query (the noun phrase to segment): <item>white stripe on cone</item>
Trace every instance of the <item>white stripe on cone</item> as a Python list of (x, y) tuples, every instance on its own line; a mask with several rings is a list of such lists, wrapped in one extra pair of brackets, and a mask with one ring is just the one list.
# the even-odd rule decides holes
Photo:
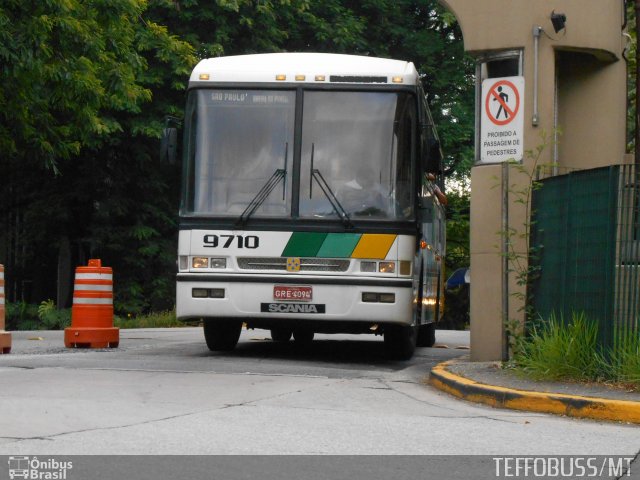
[(107, 280), (111, 281), (113, 276), (112, 274), (90, 273), (76, 273), (75, 278), (77, 280)]
[(92, 305), (90, 304), (99, 305), (110, 305), (114, 302), (112, 298), (82, 298), (74, 297), (73, 302), (74, 305)]
[(74, 286), (74, 291), (98, 291), (111, 292), (113, 288), (112, 289), (112, 285), (99, 285), (81, 284), (77, 284), (77, 282)]

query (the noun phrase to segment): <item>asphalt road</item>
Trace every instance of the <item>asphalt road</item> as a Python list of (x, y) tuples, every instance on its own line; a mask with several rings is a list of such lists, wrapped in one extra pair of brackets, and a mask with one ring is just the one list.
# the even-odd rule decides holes
[[(244, 331), (235, 352), (224, 354), (208, 352), (200, 328), (123, 330), (119, 348), (108, 350), (64, 349), (61, 332), (13, 332), (13, 353), (0, 357), (0, 455), (441, 455), (616, 455), (635, 456), (640, 449), (640, 430), (636, 426), (571, 419), (548, 415), (495, 409), (460, 401), (425, 384), (429, 370), (436, 363), (468, 353), (468, 332), (437, 332), (438, 344), (450, 348), (420, 348), (409, 363), (385, 360), (380, 336), (318, 335), (312, 345), (301, 351), (294, 343), (275, 344), (265, 331)], [(492, 460), (480, 457), (477, 461), (486, 464)], [(472, 478), (449, 475), (437, 478)]]

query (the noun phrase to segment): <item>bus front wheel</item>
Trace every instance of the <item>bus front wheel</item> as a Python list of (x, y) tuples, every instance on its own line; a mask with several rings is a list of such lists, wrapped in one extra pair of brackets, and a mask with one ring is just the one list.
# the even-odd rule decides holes
[(204, 334), (207, 346), (212, 351), (230, 351), (234, 349), (239, 339), (242, 327), (242, 321), (236, 321), (213, 319), (204, 319)]
[(417, 333), (417, 327), (413, 326), (405, 326), (391, 325), (384, 328), (384, 340), (385, 352), (388, 357), (395, 360), (409, 360), (413, 355), (416, 347)]

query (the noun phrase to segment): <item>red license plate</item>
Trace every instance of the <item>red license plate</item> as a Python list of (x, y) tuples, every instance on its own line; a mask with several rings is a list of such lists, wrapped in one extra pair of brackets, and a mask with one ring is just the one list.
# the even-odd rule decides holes
[(312, 301), (312, 286), (290, 286), (274, 285), (274, 299), (282, 301)]

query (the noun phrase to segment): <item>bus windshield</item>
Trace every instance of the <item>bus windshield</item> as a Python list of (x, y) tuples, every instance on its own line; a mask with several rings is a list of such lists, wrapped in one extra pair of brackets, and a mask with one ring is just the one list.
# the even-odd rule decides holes
[[(415, 96), (406, 92), (305, 90), (297, 98), (303, 105), (300, 130), (301, 134), (296, 140), (296, 92), (289, 90), (228, 90), (198, 89), (190, 92), (186, 114), (186, 170), (182, 214), (215, 217), (246, 216), (283, 218), (296, 215), (303, 219), (404, 220), (412, 218), (414, 213), (414, 150), (417, 119)], [(293, 178), (300, 178), (300, 185), (293, 185)], [(299, 199), (297, 206), (292, 204), (294, 198)]]
[[(198, 90), (190, 92), (186, 114), (187, 125), (186, 140), (187, 169), (183, 213), (212, 216), (241, 215), (278, 170), (290, 171), (292, 163), (295, 109), (295, 92), (284, 91), (218, 90)], [(282, 175), (282, 181), (272, 189), (256, 210), (256, 215), (289, 216), (291, 209), (291, 174)]]

